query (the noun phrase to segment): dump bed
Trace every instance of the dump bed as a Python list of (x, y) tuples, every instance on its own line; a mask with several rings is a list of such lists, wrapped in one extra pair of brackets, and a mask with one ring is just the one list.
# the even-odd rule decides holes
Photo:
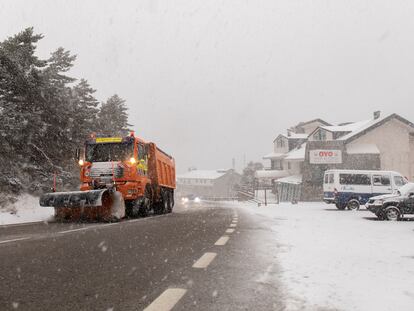
[(175, 163), (174, 158), (166, 153), (160, 149), (153, 143), (149, 143), (149, 148), (148, 171), (149, 177), (154, 185), (156, 185), (172, 189), (175, 189), (176, 185), (175, 167)]

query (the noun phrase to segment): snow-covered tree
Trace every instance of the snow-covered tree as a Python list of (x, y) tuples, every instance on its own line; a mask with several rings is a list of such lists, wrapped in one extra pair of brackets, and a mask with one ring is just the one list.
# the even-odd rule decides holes
[(98, 132), (110, 136), (121, 135), (126, 131), (128, 131), (128, 127), (131, 126), (128, 122), (128, 109), (126, 105), (124, 100), (115, 94), (109, 98), (106, 102), (102, 103), (102, 105), (98, 114), (98, 123), (99, 125)]
[[(0, 43), (0, 194), (17, 194), (22, 191), (34, 192), (44, 190), (51, 185), (52, 175), (57, 172), (59, 179), (66, 183), (77, 183), (78, 173), (74, 159), (75, 149), (81, 145), (92, 131), (116, 134), (129, 127), (126, 102), (115, 94), (98, 108), (99, 102), (94, 96), (95, 91), (84, 78), (76, 84), (76, 79), (68, 75), (77, 57), (61, 47), (54, 51), (48, 59), (43, 60), (36, 57), (36, 45), (44, 36), (34, 33), (33, 28), (28, 28)], [(5, 201), (0, 199), (0, 204)]]

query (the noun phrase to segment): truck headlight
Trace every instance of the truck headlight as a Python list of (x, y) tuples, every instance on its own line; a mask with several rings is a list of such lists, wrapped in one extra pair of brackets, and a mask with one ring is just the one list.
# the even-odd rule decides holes
[(380, 199), (379, 200), (375, 200), (374, 203), (374, 205), (382, 205), (384, 201), (385, 200)]

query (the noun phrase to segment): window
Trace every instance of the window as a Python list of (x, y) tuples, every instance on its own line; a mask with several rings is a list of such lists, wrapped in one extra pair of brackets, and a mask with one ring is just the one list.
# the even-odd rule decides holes
[(324, 179), (324, 183), (327, 184), (333, 184), (334, 182), (334, 174), (332, 173), (330, 174), (325, 174)]
[(95, 144), (90, 144), (86, 145), (86, 160), (89, 162), (100, 162), (119, 161), (123, 161), (127, 160), (132, 157), (134, 152), (133, 147), (134, 145), (130, 143), (99, 143)]
[(144, 148), (142, 144), (138, 144), (138, 159), (143, 159), (144, 152)]
[(373, 185), (376, 186), (389, 186), (390, 184), (390, 177), (386, 175), (374, 175), (373, 178)]
[(274, 165), (274, 169), (277, 170), (283, 170), (283, 162), (280, 160), (275, 160)]
[(313, 139), (316, 141), (325, 141), (326, 139), (326, 131), (320, 129), (315, 133), (313, 135)]
[(285, 146), (285, 142), (283, 138), (279, 138), (277, 141), (277, 147), (280, 148), (284, 148)]
[(403, 177), (399, 176), (394, 176), (394, 182), (397, 187), (400, 187), (406, 184), (406, 182)]
[(363, 174), (340, 174), (340, 184), (343, 185), (371, 185), (371, 179), (369, 175)]

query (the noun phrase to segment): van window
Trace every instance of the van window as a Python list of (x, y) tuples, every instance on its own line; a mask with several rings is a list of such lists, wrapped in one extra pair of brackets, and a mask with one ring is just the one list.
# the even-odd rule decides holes
[(363, 174), (340, 174), (340, 184), (345, 185), (371, 185), (371, 179), (369, 175)]
[(399, 176), (394, 176), (394, 182), (397, 187), (400, 187), (406, 184), (406, 183), (403, 177)]
[(334, 174), (329, 174), (329, 182), (328, 180), (329, 184), (333, 184), (334, 182)]
[(373, 178), (373, 185), (376, 186), (389, 186), (391, 184), (390, 179), (390, 177), (386, 175), (374, 175)]
[(325, 174), (324, 179), (324, 183), (327, 184), (328, 184), (329, 176), (329, 174)]

